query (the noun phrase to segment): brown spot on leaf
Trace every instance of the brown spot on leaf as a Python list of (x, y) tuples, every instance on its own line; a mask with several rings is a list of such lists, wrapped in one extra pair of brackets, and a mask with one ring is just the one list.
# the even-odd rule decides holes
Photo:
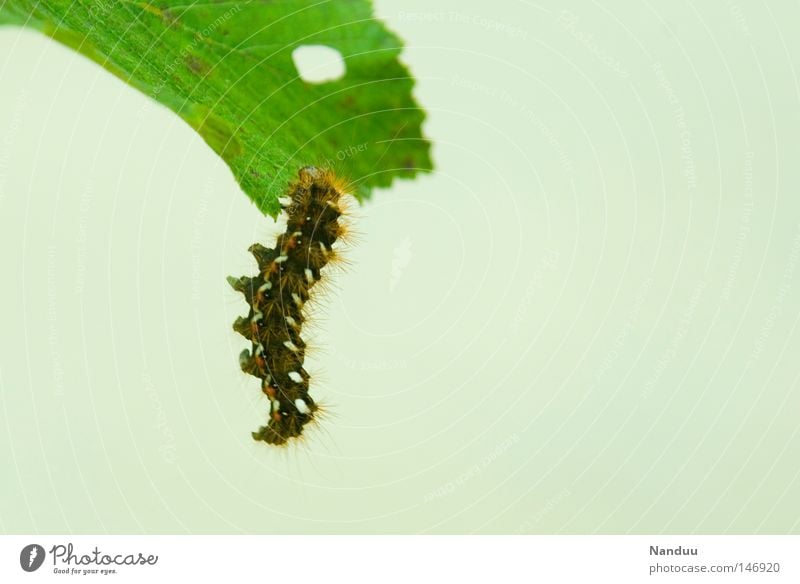
[(171, 27), (178, 22), (178, 16), (168, 8), (161, 9), (161, 18), (164, 23), (167, 27)]
[(204, 76), (208, 72), (209, 68), (208, 64), (196, 55), (189, 54), (185, 58), (185, 62), (187, 66), (193, 73), (197, 75)]

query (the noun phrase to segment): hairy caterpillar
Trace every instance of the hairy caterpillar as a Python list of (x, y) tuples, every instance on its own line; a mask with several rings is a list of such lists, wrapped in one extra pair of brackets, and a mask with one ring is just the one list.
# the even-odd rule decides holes
[(227, 278), (232, 287), (243, 294), (250, 308), (247, 317), (238, 317), (232, 328), (252, 342), (251, 350), (245, 349), (240, 356), (240, 366), (243, 371), (260, 379), (262, 391), (270, 400), (269, 422), (251, 435), (254, 439), (276, 445), (285, 444), (289, 438), (300, 436), (305, 425), (313, 420), (320, 408), (309, 395), (310, 376), (304, 368), (306, 345), (300, 335), (304, 320), (303, 306), (311, 299), (311, 288), (327, 275), (321, 275), (322, 268), (340, 259), (332, 244), (345, 235), (345, 227), (340, 221), (344, 211), (342, 198), (346, 189), (331, 171), (308, 166), (300, 169), (297, 180), (289, 185), (287, 196), (279, 200), (287, 218), (286, 231), (277, 237), (274, 249), (255, 243), (249, 249), (258, 263), (259, 274), (253, 277)]

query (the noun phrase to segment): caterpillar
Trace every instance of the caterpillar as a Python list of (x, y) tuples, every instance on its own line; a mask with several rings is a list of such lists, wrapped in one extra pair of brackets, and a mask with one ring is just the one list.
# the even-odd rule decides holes
[(248, 317), (238, 317), (232, 328), (251, 342), (251, 348), (243, 350), (239, 358), (241, 370), (260, 379), (262, 392), (268, 397), (270, 406), (268, 423), (252, 433), (253, 439), (275, 445), (282, 445), (292, 438), (301, 436), (303, 429), (320, 411), (320, 407), (309, 395), (310, 376), (304, 368), (306, 345), (300, 335), (305, 320), (304, 307), (311, 298), (312, 287), (328, 276), (320, 272), (325, 266), (340, 261), (341, 257), (332, 245), (346, 235), (346, 226), (341, 219), (345, 212), (343, 197), (347, 187), (330, 170), (307, 166), (298, 170), (298, 179), (290, 184), (286, 196), (278, 200), (287, 218), (286, 231), (278, 236), (272, 249), (255, 242), (249, 249), (258, 264), (259, 273), (253, 277), (227, 278), (233, 289), (243, 294), (249, 307)]

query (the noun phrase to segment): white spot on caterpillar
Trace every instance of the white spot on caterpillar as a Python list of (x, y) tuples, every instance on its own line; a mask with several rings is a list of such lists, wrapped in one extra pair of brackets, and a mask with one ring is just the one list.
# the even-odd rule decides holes
[(280, 403), (278, 400), (274, 400), (270, 403), (272, 403), (272, 411), (279, 411), (280, 409)]
[(288, 324), (293, 327), (297, 326), (296, 325), (296, 322), (294, 318), (290, 316), (286, 316), (285, 319)]
[(256, 344), (256, 349), (255, 347), (254, 355), (260, 356), (261, 355), (264, 353), (264, 349), (263, 345), (259, 344)]
[(314, 279), (312, 271), (310, 269), (306, 268), (304, 272), (307, 280), (309, 284), (313, 284), (314, 283)]
[(296, 399), (294, 403), (298, 410), (301, 414), (307, 414), (311, 412), (311, 411), (306, 402), (299, 398), (297, 399)]
[(291, 205), (292, 201), (293, 200), (289, 197), (282, 197), (278, 198), (278, 201), (282, 207), (287, 207)]
[(251, 323), (256, 323), (260, 321), (263, 317), (263, 313), (259, 311), (260, 312), (255, 312), (252, 318), (251, 319)]
[(327, 256), (329, 251), (325, 245), (321, 240), (319, 243), (321, 250), (325, 256)]
[(303, 303), (300, 297), (297, 293), (292, 293), (292, 298), (294, 302), (298, 308), (302, 308), (303, 304)]
[(299, 348), (290, 340), (284, 341), (284, 345), (290, 350), (294, 352), (300, 351), (299, 350)]
[(293, 381), (297, 383), (302, 383), (303, 379), (299, 372), (293, 371), (288, 373), (289, 378)]
[(339, 212), (340, 210), (336, 202), (332, 200), (328, 200), (330, 201), (327, 201), (327, 205), (328, 205), (334, 209), (335, 211)]
[(264, 293), (263, 292), (271, 289), (272, 285), (270, 281), (266, 281), (263, 285), (258, 288), (258, 292)]
[(274, 260), (275, 263), (282, 263), (288, 260), (288, 256), (284, 255), (281, 255)]
[(302, 231), (295, 231), (292, 235), (295, 237), (302, 237), (303, 234)]

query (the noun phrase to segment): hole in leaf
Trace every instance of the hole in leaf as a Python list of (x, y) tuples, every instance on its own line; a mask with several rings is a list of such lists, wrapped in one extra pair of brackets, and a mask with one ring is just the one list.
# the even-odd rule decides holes
[(322, 45), (303, 45), (295, 49), (292, 54), (295, 65), (301, 78), (308, 83), (321, 83), (335, 81), (343, 77), (346, 69), (343, 58), (338, 50)]

